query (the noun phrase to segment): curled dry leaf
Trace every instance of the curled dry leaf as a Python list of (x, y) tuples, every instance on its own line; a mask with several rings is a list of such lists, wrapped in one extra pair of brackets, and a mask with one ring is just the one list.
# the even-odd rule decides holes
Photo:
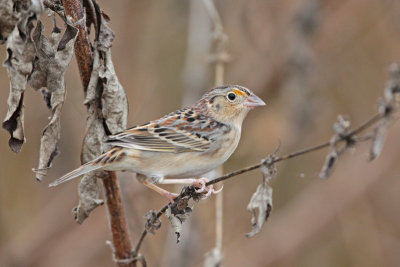
[(170, 222), (175, 234), (176, 234), (177, 238), (177, 243), (179, 243), (181, 234), (182, 232), (182, 223), (189, 217), (193, 210), (192, 208), (188, 206), (188, 204), (189, 198), (183, 198), (169, 205), (168, 208), (165, 213), (166, 216)]
[(47, 169), (51, 166), (51, 162), (58, 153), (58, 141), (60, 137), (60, 118), (65, 96), (65, 86), (64, 75), (67, 67), (72, 59), (74, 44), (78, 31), (75, 27), (68, 25), (64, 34), (61, 37), (61, 32), (56, 26), (53, 30), (49, 39), (43, 35), (44, 29), (42, 24), (39, 20), (37, 26), (33, 34), (33, 39), (36, 50), (36, 58), (34, 64), (32, 73), (28, 80), (31, 87), (37, 90), (46, 87), (45, 91), (51, 107), (51, 112), (50, 121), (44, 130), (41, 139), (39, 165), (37, 170), (35, 170), (37, 179), (41, 181), (47, 173)]
[(334, 146), (330, 148), (330, 150), (326, 157), (325, 162), (319, 174), (319, 177), (323, 179), (328, 178), (332, 173), (337, 162), (339, 156)]
[(389, 68), (390, 78), (386, 85), (384, 91), (384, 95), (383, 99), (379, 103), (378, 111), (383, 117), (382, 119), (374, 130), (372, 136), (372, 142), (370, 152), (370, 160), (374, 160), (380, 155), (383, 148), (387, 130), (388, 122), (392, 114), (394, 109), (397, 108), (400, 101), (400, 65), (397, 63), (393, 63)]
[(32, 21), (40, 15), (42, 9), (40, 1), (35, 1), (24, 3), (27, 1), (0, 1), (0, 41), (7, 40), (7, 58), (2, 66), (7, 68), (8, 75), (10, 79), (10, 91), (8, 101), (8, 110), (4, 121), (2, 127), (10, 133), (9, 145), (12, 151), (16, 153), (20, 151), (25, 140), (24, 131), (24, 113), (23, 98), (26, 85), (26, 77), (32, 72), (32, 65), (35, 58), (35, 47), (30, 36), (33, 28)]
[(371, 161), (375, 159), (380, 155), (383, 148), (387, 130), (387, 122), (388, 121), (384, 120), (380, 122), (378, 126), (374, 129), (373, 134), (372, 142), (370, 152), (370, 158), (369, 158)]
[(110, 133), (115, 134), (122, 131), (126, 128), (126, 125), (128, 113), (128, 104), (126, 95), (123, 87), (119, 82), (114, 69), (113, 63), (111, 59), (111, 53), (109, 49), (104, 55), (105, 56), (104, 63), (104, 67), (100, 69), (99, 76), (102, 80), (104, 89), (101, 97), (102, 99), (102, 109), (103, 117)]
[(334, 123), (333, 128), (336, 134), (340, 136), (343, 136), (347, 134), (351, 126), (351, 124), (350, 120), (349, 120), (342, 115), (339, 115), (336, 122)]
[[(330, 141), (330, 148), (325, 160), (325, 162), (319, 174), (319, 177), (324, 179), (329, 177), (333, 172), (335, 166), (341, 154), (355, 143), (353, 136), (348, 136), (349, 131), (351, 126), (351, 122), (343, 116), (339, 115), (336, 122), (334, 124), (332, 129), (336, 132), (333, 136)], [(341, 148), (337, 148), (338, 141), (341, 140), (345, 141), (345, 144)]]
[(115, 35), (114, 33), (108, 25), (110, 20), (109, 16), (102, 11), (99, 6), (95, 1), (92, 1), (95, 9), (96, 15), (100, 19), (100, 23), (95, 23), (95, 25), (99, 25), (99, 29), (98, 30), (96, 29), (97, 40), (96, 45), (99, 51), (106, 52), (111, 48)]
[[(81, 158), (83, 163), (90, 161), (106, 150), (103, 142), (108, 134), (115, 134), (122, 131), (126, 128), (128, 109), (128, 104), (125, 92), (115, 73), (109, 49), (104, 53), (96, 49), (94, 51), (93, 68), (84, 103), (88, 106), (87, 131), (84, 139)], [(76, 209), (76, 214), (86, 214), (82, 217), (77, 221), (81, 223), (100, 202), (98, 200), (99, 190), (96, 177), (103, 175), (98, 172), (89, 174), (91, 178), (87, 180), (88, 185), (83, 187), (79, 186), (80, 201)]]
[(41, 0), (4, 0), (0, 2), (0, 44), (7, 40), (9, 36), (13, 31), (16, 25), (21, 31), (20, 33), (23, 40), (27, 36), (26, 31), (26, 27), (33, 18), (37, 19), (43, 10), (43, 5)]
[(261, 171), (263, 175), (263, 179), (262, 183), (257, 186), (256, 192), (252, 196), (250, 201), (246, 209), (252, 214), (251, 222), (253, 227), (251, 232), (245, 235), (249, 238), (260, 232), (263, 225), (268, 218), (272, 209), (272, 197), (273, 189), (269, 186), (268, 182), (276, 175), (276, 168), (274, 163), (272, 163), (276, 157), (273, 155), (269, 155), (266, 159), (262, 160)]
[(104, 201), (101, 199), (99, 199), (99, 192), (97, 183), (96, 176), (89, 174), (85, 174), (80, 182), (78, 190), (80, 199), (79, 205), (73, 209), (74, 218), (80, 225), (88, 217), (90, 212), (98, 206), (104, 204)]
[(389, 68), (390, 79), (389, 80), (386, 85), (384, 92), (384, 99), (386, 103), (393, 104), (399, 104), (400, 102), (400, 64), (398, 63), (392, 63)]
[(155, 210), (151, 210), (143, 217), (146, 218), (145, 229), (148, 232), (152, 234), (155, 234), (155, 231), (159, 229), (161, 226), (161, 220), (158, 218), (157, 213)]

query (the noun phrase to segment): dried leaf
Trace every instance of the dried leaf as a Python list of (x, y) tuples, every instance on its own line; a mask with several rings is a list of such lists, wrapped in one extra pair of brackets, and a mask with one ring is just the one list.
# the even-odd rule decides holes
[(216, 248), (215, 248), (207, 253), (206, 254), (206, 259), (205, 257), (204, 267), (217, 267), (221, 266), (223, 259), (223, 255), (220, 249)]
[(334, 147), (333, 150), (332, 148), (328, 154), (327, 154), (325, 162), (320, 173), (319, 172), (319, 177), (324, 179), (329, 177), (332, 173), (336, 164), (338, 159), (338, 154)]
[(261, 170), (263, 176), (263, 180), (261, 184), (257, 187), (256, 191), (252, 196), (250, 201), (247, 207), (247, 209), (252, 215), (251, 221), (252, 225), (252, 232), (245, 234), (249, 238), (260, 232), (263, 225), (267, 220), (269, 216), (272, 209), (272, 195), (273, 189), (267, 184), (276, 174), (276, 168), (273, 162), (275, 158), (275, 155), (271, 155), (262, 161)]
[(384, 96), (385, 102), (390, 104), (395, 103), (399, 104), (400, 102), (400, 64), (396, 63), (392, 63), (389, 68), (390, 78), (386, 85), (384, 92)]
[[(32, 70), (32, 63), (35, 57), (35, 48), (31, 38), (23, 40), (17, 27), (16, 26), (7, 41), (7, 52), (8, 56), (3, 65), (3, 66), (7, 68), (8, 75), (10, 79), (10, 91), (7, 103), (8, 103), (8, 111), (2, 125), (3, 128), (10, 133), (9, 145), (13, 152), (17, 153), (21, 150), (22, 146), (25, 141), (24, 130), (24, 114), (23, 97), (26, 84), (26, 78)], [(29, 36), (33, 27), (31, 23), (27, 29), (27, 33)]]
[(182, 223), (189, 217), (193, 210), (190, 206), (189, 208), (188, 205), (189, 198), (185, 198), (181, 199), (169, 206), (165, 213), (166, 216), (169, 220), (173, 229), (173, 230), (177, 237), (177, 243), (179, 243), (181, 234), (182, 232)]
[(109, 49), (105, 54), (105, 64), (103, 68), (99, 71), (99, 76), (103, 82), (102, 107), (102, 111), (104, 119), (109, 131), (113, 134), (123, 131), (126, 127), (127, 118), (128, 114), (128, 104), (126, 95), (124, 90), (122, 86), (119, 82), (115, 72), (113, 64), (111, 58), (111, 53)]
[(4, 0), (0, 2), (0, 44), (7, 40), (9, 36), (13, 31), (16, 25), (20, 33), (21, 40), (22, 38), (24, 41), (27, 35), (26, 28), (30, 21), (39, 17), (43, 10), (43, 6), (42, 1), (38, 0)]
[(109, 16), (102, 11), (99, 6), (95, 1), (93, 1), (93, 5), (94, 5), (97, 17), (98, 18), (100, 18), (100, 21), (96, 23), (100, 25), (99, 26), (98, 32), (96, 28), (96, 46), (99, 51), (106, 52), (111, 48), (115, 35), (114, 33), (108, 25), (110, 20)]
[[(94, 159), (96, 157), (105, 149), (103, 141), (106, 136), (101, 117), (101, 112), (94, 101), (88, 108), (87, 128), (85, 137), (84, 137), (81, 157), (81, 161), (84, 163)], [(102, 205), (98, 198), (100, 193), (97, 181), (98, 177), (104, 174), (103, 172), (92, 172), (85, 175), (80, 182), (78, 189), (80, 199), (78, 205), (75, 209), (75, 217), (78, 223), (82, 223), (97, 206)]]
[(375, 128), (373, 134), (372, 143), (370, 151), (370, 158), (369, 158), (371, 161), (375, 159), (380, 155), (383, 148), (387, 130), (387, 124), (386, 120), (384, 120)]
[(99, 188), (97, 182), (97, 175), (89, 173), (84, 175), (80, 182), (78, 190), (79, 194), (80, 201), (77, 207), (74, 208), (73, 211), (75, 219), (81, 225), (85, 219), (89, 216), (90, 212), (96, 208), (96, 207), (104, 204), (103, 200), (99, 199)]
[[(319, 177), (324, 179), (329, 177), (332, 173), (340, 155), (346, 150), (354, 145), (356, 141), (355, 141), (353, 136), (348, 136), (351, 125), (351, 121), (341, 115), (339, 115), (336, 122), (334, 123), (333, 128), (335, 132), (330, 141), (330, 149), (326, 157), (325, 162), (319, 174)], [(338, 149), (337, 147), (338, 141), (344, 141), (344, 145)]]
[(256, 234), (260, 232), (263, 225), (268, 218), (272, 209), (272, 188), (267, 185), (263, 183), (258, 186), (256, 191), (253, 195), (246, 209), (251, 212), (252, 216), (251, 221), (253, 227), (251, 232), (246, 234), (247, 237), (252, 237)]
[(68, 25), (62, 38), (60, 32), (56, 30), (52, 32), (50, 39), (47, 39), (43, 34), (44, 28), (40, 20), (33, 34), (33, 39), (35, 44), (37, 60), (35, 62), (33, 71), (29, 78), (29, 83), (31, 87), (37, 90), (46, 87), (47, 89), (46, 93), (50, 95), (46, 97), (50, 99), (51, 115), (49, 124), (44, 129), (41, 140), (39, 164), (36, 174), (36, 177), (40, 182), (47, 173), (47, 169), (51, 166), (51, 162), (58, 153), (58, 149), (57, 144), (60, 137), (60, 118), (65, 96), (65, 86), (64, 75), (67, 67), (72, 59), (74, 43), (78, 30), (74, 27)]
[[(102, 141), (106, 139), (107, 134), (114, 134), (120, 132), (126, 128), (128, 109), (128, 105), (126, 95), (116, 76), (111, 58), (110, 52), (103, 53), (96, 49), (94, 51), (93, 68), (84, 103), (88, 106), (87, 131), (84, 140), (82, 149), (81, 160), (84, 163), (93, 159), (107, 149)], [(91, 204), (97, 203), (98, 189), (95, 177), (103, 174), (100, 171), (95, 174), (92, 174), (93, 178), (87, 181), (93, 183), (92, 186), (79, 187), (80, 200), (79, 204), (76, 210), (78, 214), (84, 214), (87, 216), (96, 206)], [(94, 196), (93, 200), (84, 196)]]
[(157, 217), (157, 213), (155, 210), (151, 210), (143, 217), (147, 219), (145, 224), (145, 228), (147, 232), (154, 234), (155, 234), (155, 231), (159, 229), (161, 226), (161, 220)]
[(349, 120), (342, 115), (339, 115), (336, 122), (334, 123), (333, 128), (336, 134), (340, 136), (347, 134), (351, 126), (351, 124), (350, 120)]

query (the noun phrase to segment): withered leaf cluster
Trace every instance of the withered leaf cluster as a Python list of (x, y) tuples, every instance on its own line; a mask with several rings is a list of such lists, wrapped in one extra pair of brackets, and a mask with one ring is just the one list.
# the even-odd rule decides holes
[[(60, 137), (60, 115), (65, 96), (65, 90), (64, 73), (72, 58), (74, 43), (78, 30), (71, 25), (67, 25), (65, 32), (61, 34), (61, 29), (55, 25), (49, 38), (43, 35), (44, 29), (43, 25), (39, 19), (34, 30), (34, 21), (38, 19), (43, 10), (42, 1), (4, 1), (0, 4), (7, 6), (14, 5), (13, 13), (5, 12), (10, 16), (8, 22), (15, 22), (12, 32), (7, 36), (7, 27), (1, 27), (2, 37), (7, 37), (7, 58), (3, 65), (7, 68), (10, 81), (10, 92), (8, 102), (8, 111), (2, 127), (11, 134), (9, 142), (10, 148), (17, 154), (25, 141), (24, 130), (24, 111), (23, 100), (24, 92), (27, 82), (33, 89), (42, 91), (47, 105), (51, 112), (50, 121), (43, 131), (40, 150), (39, 165), (36, 171), (36, 179), (41, 180), (47, 172), (53, 159), (58, 153), (57, 144)], [(7, 8), (0, 8), (4, 13)]]
[(51, 162), (58, 153), (58, 142), (60, 138), (61, 124), (60, 120), (62, 107), (64, 103), (66, 90), (64, 76), (66, 70), (72, 58), (73, 54), (74, 43), (78, 32), (76, 28), (70, 25), (67, 25), (65, 32), (62, 36), (61, 31), (55, 24), (49, 39), (43, 35), (44, 28), (40, 20), (37, 25), (32, 37), (35, 44), (36, 54), (32, 72), (28, 78), (29, 85), (36, 90), (42, 89), (42, 93), (46, 103), (51, 112), (50, 120), (43, 131), (41, 139), (39, 163), (38, 169), (35, 170), (37, 180), (42, 180), (47, 173), (47, 169), (51, 166)]
[(24, 91), (26, 87), (28, 75), (32, 72), (33, 64), (36, 53), (35, 45), (31, 37), (31, 33), (33, 29), (33, 21), (38, 19), (43, 9), (42, 2), (38, 0), (34, 1), (27, 0), (23, 1), (13, 1), (9, 0), (0, 2), (0, 40), (3, 44), (6, 40), (7, 58), (3, 64), (7, 70), (10, 81), (10, 90), (9, 97), (7, 102), (8, 106), (8, 111), (2, 125), (4, 129), (10, 133), (9, 145), (12, 151), (16, 153), (20, 151), (22, 146), (25, 141), (24, 128), (24, 108), (23, 103), (24, 95)]
[[(51, 162), (58, 153), (58, 144), (61, 128), (60, 119), (62, 107), (65, 100), (66, 90), (64, 75), (74, 53), (74, 44), (78, 34), (78, 29), (65, 14), (65, 10), (59, 2), (46, 2), (46, 10), (40, 0), (8, 0), (0, 2), (0, 39), (6, 41), (8, 57), (4, 63), (10, 77), (10, 92), (8, 102), (8, 111), (2, 127), (10, 133), (9, 146), (17, 154), (25, 141), (24, 130), (24, 107), (23, 103), (24, 91), (27, 84), (34, 89), (42, 93), (46, 104), (50, 111), (49, 121), (42, 133), (38, 168), (34, 169), (37, 180), (42, 180), (51, 166)], [(95, 31), (95, 40), (92, 46), (93, 66), (89, 84), (85, 91), (86, 95), (84, 102), (88, 109), (88, 116), (86, 126), (86, 134), (83, 142), (81, 158), (82, 163), (89, 161), (105, 151), (103, 142), (107, 135), (119, 132), (126, 128), (128, 105), (124, 90), (117, 78), (111, 58), (110, 48), (114, 38), (114, 34), (108, 25), (109, 17), (103, 13), (95, 1), (85, 1), (91, 5), (86, 10), (86, 25), (89, 29), (93, 24)], [(104, 177), (107, 173), (99, 173), (85, 174), (79, 186), (80, 203), (74, 210), (76, 219), (80, 224), (95, 207), (104, 203), (99, 197), (99, 190), (96, 177)], [(47, 38), (44, 34), (44, 27), (39, 17), (44, 10), (57, 13), (65, 22), (65, 31), (57, 27), (55, 18), (53, 30)]]
[[(88, 115), (86, 123), (86, 132), (83, 143), (81, 158), (82, 164), (92, 160), (105, 151), (107, 148), (103, 142), (108, 135), (117, 133), (123, 131), (126, 127), (128, 111), (128, 104), (125, 92), (116, 75), (111, 57), (110, 47), (114, 38), (114, 34), (108, 26), (108, 18), (100, 9), (93, 0), (93, 10), (87, 18), (91, 19), (89, 26), (93, 23), (95, 30), (95, 41), (93, 47), (93, 67), (84, 103), (88, 109)], [(97, 184), (97, 178), (105, 177), (109, 173), (103, 172), (86, 173), (80, 182), (78, 190), (80, 199), (78, 206), (74, 210), (75, 218), (78, 223), (82, 223), (88, 216), (92, 210), (104, 203), (99, 198), (99, 188)]]

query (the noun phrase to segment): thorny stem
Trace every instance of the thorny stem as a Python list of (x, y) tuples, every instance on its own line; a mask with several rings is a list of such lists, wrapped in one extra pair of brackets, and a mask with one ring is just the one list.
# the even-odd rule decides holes
[[(113, 245), (115, 249), (116, 264), (121, 267), (123, 266), (132, 267), (136, 266), (135, 262), (132, 260), (132, 248), (129, 231), (126, 221), (118, 180), (115, 172), (108, 172), (107, 177), (103, 179), (106, 200), (110, 218), (110, 223), (113, 240)], [(81, 2), (78, 0), (63, 0), (63, 5), (67, 16), (71, 17), (73, 25), (78, 28), (79, 32), (74, 47), (75, 53), (85, 94), (90, 80), (93, 65), (93, 57), (90, 46), (83, 8)]]

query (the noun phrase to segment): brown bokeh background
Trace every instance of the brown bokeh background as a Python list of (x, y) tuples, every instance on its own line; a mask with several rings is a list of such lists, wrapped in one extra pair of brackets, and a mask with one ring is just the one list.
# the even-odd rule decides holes
[[(244, 123), (241, 144), (223, 168), (228, 172), (255, 163), (281, 145), (279, 153), (283, 154), (328, 140), (332, 134), (332, 125), (338, 114), (347, 114), (357, 126), (376, 112), (378, 99), (381, 95), (388, 76), (387, 70), (390, 63), (400, 60), (400, 2), (393, 0), (371, 1), (360, 0), (238, 1), (216, 0), (229, 39), (228, 50), (233, 59), (226, 67), (226, 82), (247, 86), (267, 102), (268, 106), (252, 111)], [(381, 157), (369, 164), (368, 159), (369, 144), (364, 143), (342, 156), (334, 173), (327, 181), (317, 177), (325, 158), (326, 150), (278, 164), (278, 176), (271, 182), (274, 189), (274, 206), (272, 214), (261, 233), (250, 240), (244, 236), (251, 228), (247, 204), (261, 177), (260, 171), (254, 171), (226, 181), (224, 191), (224, 266), (400, 266), (400, 165), (400, 125), (392, 124)], [(36, 182), (31, 169), (37, 166), (40, 136), (49, 114), (39, 93), (27, 87), (25, 99), (25, 126), (27, 142), (17, 156), (9, 150), (7, 132), (0, 130), (0, 266), (113, 266), (110, 249), (104, 242), (111, 239), (105, 207), (98, 207), (82, 225), (75, 224), (71, 210), (77, 203), (77, 180), (51, 190), (47, 187), (48, 183), (78, 165), (86, 114), (83, 103), (83, 92), (74, 58), (66, 74), (68, 93), (62, 116), (61, 154), (56, 158), (46, 179), (41, 183)], [(140, 124), (163, 115), (196, 98), (213, 85), (213, 65), (209, 63), (211, 25), (202, 5), (192, 1), (164, 1), (121, 0), (98, 2), (111, 19), (111, 26), (116, 35), (112, 51), (117, 74), (127, 93), (130, 106), (129, 125)], [(184, 232), (184, 242), (177, 244), (165, 217), (161, 229), (146, 239), (142, 252), (150, 266), (202, 266), (205, 253), (214, 247), (214, 197), (195, 206), (189, 229)], [(165, 204), (165, 200), (136, 182), (131, 173), (119, 173), (132, 239), (136, 242), (144, 224), (143, 216), (149, 209), (158, 209)], [(0, 115), (5, 117), (9, 83), (5, 68), (0, 68)], [(5, 58), (5, 45), (0, 48), (0, 58)]]

